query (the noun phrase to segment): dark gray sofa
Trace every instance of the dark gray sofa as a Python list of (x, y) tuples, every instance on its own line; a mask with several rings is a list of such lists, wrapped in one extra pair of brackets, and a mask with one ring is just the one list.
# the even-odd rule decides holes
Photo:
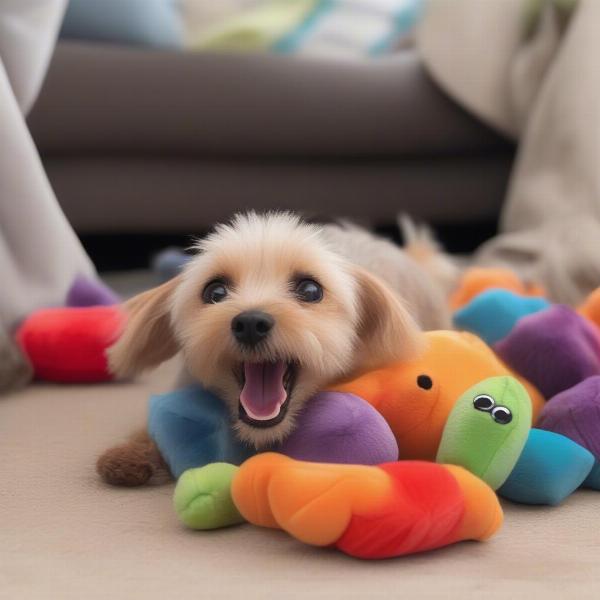
[(376, 224), (389, 222), (402, 209), (434, 223), (468, 222), (495, 217), (502, 199), (513, 154), (513, 146), (470, 116), (441, 93), (426, 75), (415, 52), (407, 50), (377, 61), (336, 61), (297, 59), (271, 55), (202, 54), (151, 51), (97, 44), (59, 42), (40, 96), (28, 120), (51, 181), (66, 214), (79, 232), (174, 232), (199, 230), (241, 208), (292, 208), (322, 214), (346, 215)]

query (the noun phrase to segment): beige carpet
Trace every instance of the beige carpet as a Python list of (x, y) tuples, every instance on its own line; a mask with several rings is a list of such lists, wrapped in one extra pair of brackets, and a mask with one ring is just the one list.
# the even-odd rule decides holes
[(207, 534), (187, 531), (178, 524), (171, 508), (172, 486), (129, 490), (107, 488), (97, 480), (92, 466), (98, 453), (144, 421), (147, 393), (169, 388), (174, 370), (172, 365), (155, 372), (146, 383), (71, 387), (40, 385), (0, 400), (0, 594), (2, 600), (61, 599), (91, 600), (95, 598), (161, 600), (188, 598), (331, 599), (412, 598), (489, 598), (543, 600), (550, 598), (600, 598), (600, 493), (579, 492), (560, 508), (546, 509), (507, 506), (505, 527), (497, 537), (485, 544), (465, 543), (432, 553), (382, 562), (360, 562), (330, 551), (306, 547), (282, 534), (246, 526)]

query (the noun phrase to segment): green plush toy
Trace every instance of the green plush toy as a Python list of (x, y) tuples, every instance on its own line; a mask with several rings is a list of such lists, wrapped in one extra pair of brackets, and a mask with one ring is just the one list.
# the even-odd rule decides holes
[(513, 377), (502, 376), (485, 379), (463, 393), (455, 405), (447, 421), (437, 455), (437, 462), (462, 466), (483, 480), (494, 489), (498, 489), (506, 480), (514, 468), (525, 445), (530, 430), (532, 417), (531, 402), (525, 388)]
[(203, 467), (191, 469), (184, 472), (178, 480), (174, 495), (174, 507), (176, 512), (183, 524), (192, 529), (203, 530), (216, 529), (244, 522), (231, 497), (231, 483), (239, 467), (226, 463), (213, 463)]

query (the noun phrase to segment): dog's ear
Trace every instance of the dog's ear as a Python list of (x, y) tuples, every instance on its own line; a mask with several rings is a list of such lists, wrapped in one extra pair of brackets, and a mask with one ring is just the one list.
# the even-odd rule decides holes
[(361, 267), (354, 267), (353, 271), (357, 286), (359, 309), (358, 345), (355, 363), (356, 369), (360, 371), (382, 367), (395, 361), (412, 358), (421, 352), (425, 343), (425, 336), (398, 297), (380, 280)]
[(127, 318), (123, 331), (119, 339), (107, 352), (111, 372), (120, 377), (130, 377), (146, 369), (156, 366), (175, 355), (179, 349), (171, 324), (171, 317), (170, 313), (172, 293), (180, 282), (180, 275), (157, 287), (142, 293), (127, 301), (124, 306)]

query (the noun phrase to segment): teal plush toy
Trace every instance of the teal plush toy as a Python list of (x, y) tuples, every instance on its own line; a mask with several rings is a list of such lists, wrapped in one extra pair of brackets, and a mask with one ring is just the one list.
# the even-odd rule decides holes
[(518, 503), (540, 505), (557, 505), (579, 488), (590, 475), (595, 462), (594, 456), (586, 449), (563, 435), (539, 429), (531, 429), (527, 442), (519, 459), (507, 480), (498, 490), (499, 495)]
[(459, 329), (469, 331), (479, 336), (489, 345), (493, 345), (508, 335), (520, 319), (526, 316), (544, 310), (552, 305), (549, 301), (541, 297), (522, 296), (507, 290), (494, 288), (486, 290), (475, 297), (467, 304), (455, 312), (453, 318), (455, 326)]

